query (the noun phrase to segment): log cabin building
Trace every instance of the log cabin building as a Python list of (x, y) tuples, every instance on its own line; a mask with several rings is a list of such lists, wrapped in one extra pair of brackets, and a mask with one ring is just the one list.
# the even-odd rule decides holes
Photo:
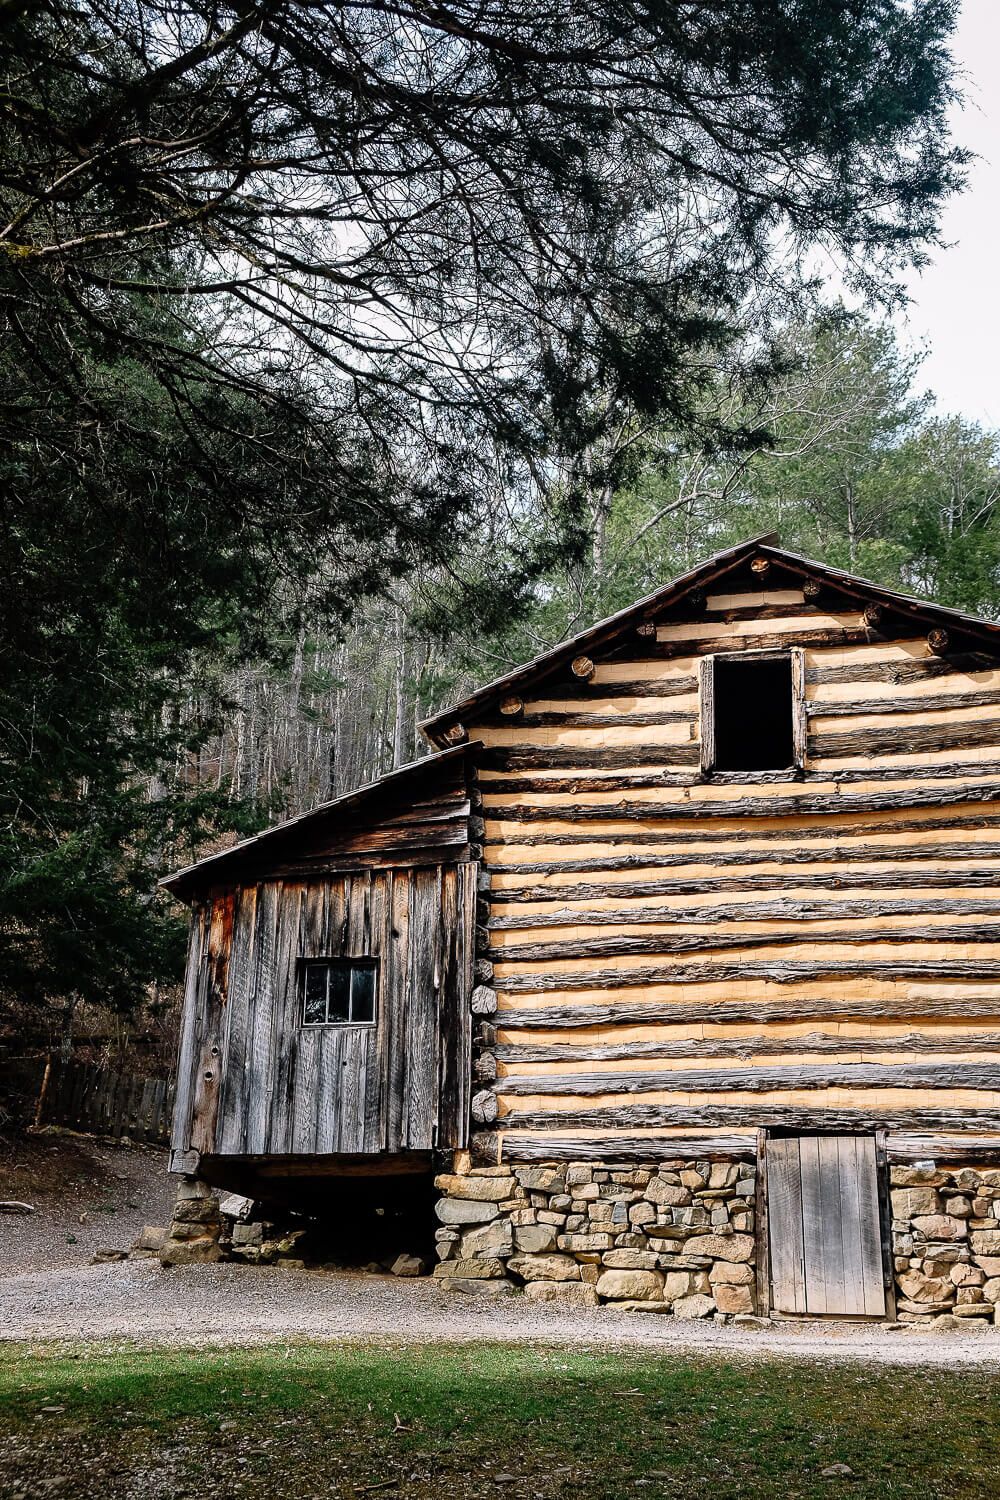
[(732, 548), (424, 724), (434, 752), (415, 764), (172, 876), (165, 884), (193, 907), (171, 1167), (240, 1190), (286, 1173), (334, 1187), (340, 1174), (436, 1174), (438, 1276), (466, 1289), (514, 1281), (534, 1300), (670, 1307), (680, 1317), (760, 1313), (991, 1319), (1000, 1282), (1000, 627), (810, 562), (761, 537)]

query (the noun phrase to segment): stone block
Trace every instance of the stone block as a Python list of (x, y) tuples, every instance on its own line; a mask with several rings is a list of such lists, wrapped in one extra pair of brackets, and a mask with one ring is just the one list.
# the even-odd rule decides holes
[(598, 1297), (594, 1286), (582, 1283), (543, 1281), (535, 1281), (527, 1283), (523, 1290), (525, 1300), (535, 1303), (542, 1303), (581, 1308), (592, 1308), (598, 1306)]
[(609, 1269), (634, 1270), (657, 1270), (660, 1258), (656, 1253), (649, 1251), (622, 1247), (608, 1250), (602, 1257), (602, 1264)]
[(1000, 1257), (1000, 1229), (991, 1229), (987, 1230), (974, 1230), (969, 1233), (969, 1240), (972, 1252), (977, 1257)]
[(697, 1170), (692, 1168), (685, 1168), (679, 1174), (680, 1181), (681, 1185), (693, 1190), (701, 1189), (707, 1185), (707, 1178)]
[(911, 1271), (900, 1274), (897, 1279), (899, 1287), (905, 1298), (912, 1303), (937, 1302), (949, 1302), (954, 1296), (955, 1288), (949, 1279), (928, 1277), (922, 1271)]
[(515, 1227), (513, 1238), (515, 1250), (522, 1253), (535, 1254), (547, 1252), (556, 1249), (556, 1227), (546, 1223), (537, 1223)]
[(736, 1164), (723, 1162), (715, 1162), (711, 1166), (708, 1184), (709, 1189), (722, 1189), (732, 1187), (738, 1180), (738, 1168)]
[(586, 1234), (563, 1234), (558, 1237), (558, 1250), (574, 1253), (581, 1252), (601, 1252), (612, 1249), (614, 1243), (613, 1236), (608, 1233), (599, 1232)]
[(567, 1186), (589, 1183), (593, 1180), (593, 1170), (591, 1166), (579, 1163), (573, 1163), (566, 1168), (565, 1177), (565, 1182)]
[(666, 1301), (672, 1302), (681, 1297), (687, 1296), (693, 1291), (698, 1289), (693, 1284), (693, 1275), (698, 1274), (687, 1271), (675, 1271), (671, 1270), (666, 1272), (663, 1278), (663, 1295)]
[(455, 1225), (476, 1224), (489, 1221), (497, 1216), (498, 1209), (495, 1203), (468, 1199), (444, 1198), (435, 1203), (435, 1214), (441, 1223)]
[(145, 1225), (133, 1246), (135, 1250), (158, 1253), (163, 1247), (169, 1237), (169, 1230), (165, 1227)]
[(165, 1266), (178, 1266), (213, 1263), (221, 1260), (223, 1253), (217, 1239), (210, 1236), (202, 1236), (190, 1239), (182, 1240), (172, 1237), (165, 1241), (160, 1251), (161, 1264)]
[(221, 1222), (221, 1212), (218, 1198), (213, 1195), (177, 1201), (173, 1211), (174, 1223), (208, 1224)]
[(484, 1280), (500, 1278), (503, 1274), (503, 1267), (498, 1259), (472, 1259), (460, 1257), (440, 1263), (434, 1268), (434, 1277), (439, 1278), (449, 1278), (458, 1277), (471, 1280)]
[(215, 1190), (200, 1179), (183, 1175), (178, 1182), (176, 1192), (176, 1201), (181, 1202), (200, 1198), (215, 1197)]
[(597, 1281), (597, 1293), (606, 1300), (657, 1300), (663, 1296), (663, 1276), (657, 1271), (641, 1270), (609, 1269), (603, 1272)]
[(930, 1302), (915, 1302), (905, 1298), (898, 1298), (897, 1303), (897, 1311), (901, 1313), (916, 1314), (926, 1316), (952, 1312), (953, 1304), (950, 1300), (936, 1303)]
[[(561, 1170), (553, 1167), (520, 1167), (515, 1169), (514, 1175), (521, 1186), (527, 1190), (549, 1194), (564, 1193), (568, 1174)], [(584, 1180), (590, 1181), (589, 1177)]]
[(986, 1275), (982, 1268), (965, 1263), (957, 1263), (950, 1266), (949, 1279), (957, 1286), (981, 1286), (986, 1279)]
[(263, 1240), (263, 1224), (260, 1222), (234, 1223), (232, 1234), (232, 1242), (234, 1246), (253, 1246), (260, 1245)]
[(903, 1187), (922, 1186), (935, 1187), (943, 1185), (947, 1181), (946, 1174), (937, 1170), (934, 1162), (926, 1161), (904, 1166), (898, 1165), (890, 1168), (890, 1182), (893, 1187)]
[(746, 1263), (740, 1263), (720, 1260), (713, 1263), (708, 1273), (709, 1280), (712, 1285), (724, 1284), (746, 1286), (754, 1285), (755, 1277), (755, 1272), (752, 1266)]
[(465, 1231), (462, 1237), (460, 1258), (482, 1257), (489, 1259), (508, 1256), (513, 1253), (514, 1244), (512, 1227), (508, 1220), (498, 1219)]
[(714, 1260), (725, 1260), (735, 1262), (748, 1262), (753, 1258), (755, 1246), (753, 1237), (748, 1235), (734, 1234), (727, 1236), (715, 1234), (692, 1236), (686, 1241), (685, 1252), (690, 1255), (706, 1256)]
[(982, 1287), (982, 1296), (988, 1302), (994, 1304), (1000, 1302), (1000, 1278), (991, 1278), (986, 1280)]
[(579, 1264), (568, 1255), (552, 1254), (525, 1254), (512, 1257), (508, 1263), (508, 1269), (527, 1282), (543, 1280), (556, 1282), (577, 1281), (581, 1280)]
[(929, 1239), (938, 1240), (953, 1240), (964, 1238), (968, 1232), (968, 1227), (964, 1221), (946, 1214), (916, 1215), (911, 1221), (914, 1230)]
[(890, 1194), (892, 1214), (894, 1219), (905, 1221), (913, 1219), (917, 1215), (926, 1215), (937, 1214), (940, 1210), (940, 1198), (935, 1188), (924, 1186), (893, 1189)]
[(454, 1294), (493, 1300), (516, 1295), (516, 1288), (508, 1281), (501, 1279), (480, 1279), (456, 1276), (440, 1280), (438, 1284), (442, 1291)]
[(419, 1257), (405, 1252), (397, 1256), (390, 1269), (390, 1274), (397, 1277), (416, 1277), (426, 1274), (428, 1267), (426, 1262)]
[(712, 1297), (706, 1294), (696, 1293), (676, 1300), (673, 1305), (674, 1316), (684, 1320), (691, 1320), (705, 1318), (715, 1311), (716, 1304)]
[(515, 1187), (514, 1176), (491, 1178), (464, 1176), (460, 1177), (452, 1174), (442, 1174), (434, 1178), (434, 1186), (441, 1192), (454, 1198), (467, 1201), (500, 1203), (511, 1196)]
[(614, 1312), (645, 1313), (668, 1315), (672, 1309), (667, 1301), (632, 1299), (618, 1300), (612, 1304)]
[(966, 1195), (945, 1197), (944, 1208), (945, 1213), (957, 1218), (967, 1218), (971, 1216), (973, 1211), (970, 1199)]
[(657, 1177), (650, 1181), (645, 1191), (645, 1196), (650, 1202), (663, 1206), (683, 1206), (691, 1203), (691, 1192), (686, 1186), (675, 1186)]
[(977, 1266), (981, 1268), (987, 1278), (1000, 1277), (1000, 1256), (974, 1255), (974, 1259)]
[(752, 1289), (747, 1285), (737, 1285), (721, 1282), (714, 1287), (715, 1304), (720, 1312), (729, 1315), (754, 1312), (754, 1301)]

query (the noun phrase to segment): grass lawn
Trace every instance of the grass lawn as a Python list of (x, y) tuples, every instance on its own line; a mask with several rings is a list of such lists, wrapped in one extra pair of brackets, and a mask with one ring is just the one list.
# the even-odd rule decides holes
[[(1000, 1494), (1000, 1381), (989, 1372), (874, 1370), (784, 1362), (735, 1365), (676, 1357), (471, 1345), (397, 1349), (292, 1343), (254, 1349), (145, 1351), (131, 1346), (5, 1345), (0, 1360), (0, 1496), (154, 1500), (192, 1497), (405, 1497), (457, 1500), (615, 1500), (619, 1497), (775, 1497), (809, 1500), (813, 1497), (995, 1497)], [(822, 1474), (841, 1463), (851, 1474)]]

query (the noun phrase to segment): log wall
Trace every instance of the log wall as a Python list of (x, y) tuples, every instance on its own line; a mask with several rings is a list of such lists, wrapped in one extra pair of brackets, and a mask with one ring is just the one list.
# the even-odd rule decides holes
[[(744, 575), (720, 581), (700, 605), (640, 629), (581, 676), (568, 669), (465, 726), (485, 746), (478, 759), (485, 846), (478, 939), (480, 977), (473, 1110), (483, 1154), (524, 1161), (682, 1156), (693, 1139), (704, 1153), (751, 1151), (757, 1127), (888, 1129), (890, 1151), (904, 1160), (947, 1136), (977, 1150), (1000, 1146), (1000, 663), (966, 640), (947, 658), (933, 654), (923, 627), (901, 612), (867, 620), (863, 601), (829, 591), (810, 602), (791, 570), (763, 590)], [(706, 776), (700, 770), (699, 665), (707, 653), (800, 646), (804, 654), (805, 759), (799, 772)]]

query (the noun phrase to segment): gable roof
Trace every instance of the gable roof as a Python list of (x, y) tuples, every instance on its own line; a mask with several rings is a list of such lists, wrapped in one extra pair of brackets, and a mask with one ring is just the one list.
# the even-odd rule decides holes
[(866, 602), (877, 603), (932, 626), (947, 627), (976, 638), (991, 650), (1000, 650), (1000, 624), (884, 587), (875, 583), (778, 547), (775, 534), (764, 534), (718, 552), (650, 594), (543, 653), (527, 663), (481, 687), (459, 703), (424, 720), (419, 727), (434, 745), (447, 744), (446, 731), (457, 722), (489, 711), (503, 694), (547, 679), (565, 666), (576, 656), (598, 647), (611, 650), (639, 624), (758, 556), (790, 571), (814, 578)]
[(305, 825), (328, 820), (350, 819), (376, 797), (384, 799), (398, 793), (413, 795), (425, 779), (435, 779), (440, 768), (446, 763), (462, 758), (475, 746), (465, 743), (442, 751), (433, 752), (349, 792), (272, 826), (218, 853), (207, 856), (161, 879), (158, 885), (184, 897), (196, 886), (201, 887), (230, 873), (233, 866), (243, 864), (247, 857), (269, 852), (272, 845), (295, 833)]

